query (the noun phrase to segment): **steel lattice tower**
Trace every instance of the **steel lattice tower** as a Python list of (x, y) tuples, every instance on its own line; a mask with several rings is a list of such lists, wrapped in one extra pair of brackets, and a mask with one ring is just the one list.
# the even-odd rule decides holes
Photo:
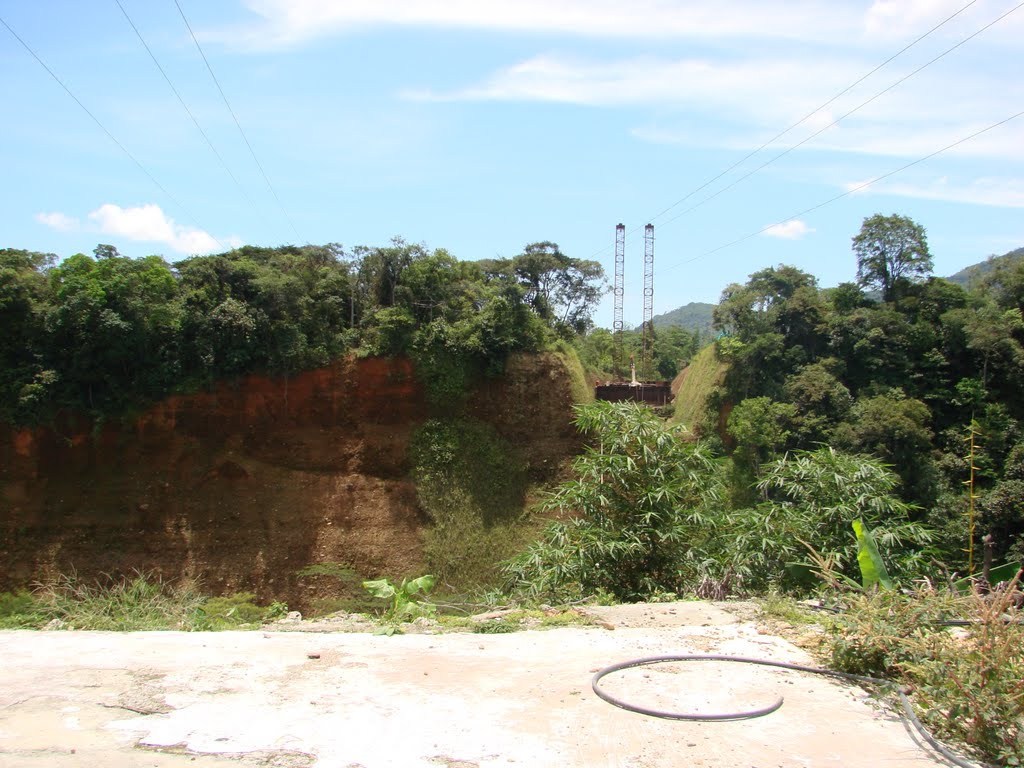
[(653, 328), (652, 324), (653, 312), (654, 277), (654, 225), (649, 223), (645, 226), (644, 281), (644, 287), (643, 291), (644, 303), (642, 333), (641, 381), (648, 381), (650, 377), (649, 366), (653, 350)]
[(618, 380), (622, 380), (624, 359), (623, 346), (623, 330), (624, 272), (624, 254), (625, 228), (624, 224), (620, 223), (616, 227), (614, 290), (614, 302), (613, 331), (614, 347), (613, 372)]

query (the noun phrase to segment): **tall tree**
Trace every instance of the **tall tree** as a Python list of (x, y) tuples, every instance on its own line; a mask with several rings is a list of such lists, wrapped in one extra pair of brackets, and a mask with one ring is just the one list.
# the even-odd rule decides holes
[(858, 282), (861, 286), (880, 289), (884, 301), (890, 301), (895, 297), (897, 288), (901, 282), (928, 275), (933, 267), (924, 228), (909, 218), (894, 214), (889, 216), (877, 214), (864, 220), (861, 230), (853, 239), (853, 249), (858, 261)]

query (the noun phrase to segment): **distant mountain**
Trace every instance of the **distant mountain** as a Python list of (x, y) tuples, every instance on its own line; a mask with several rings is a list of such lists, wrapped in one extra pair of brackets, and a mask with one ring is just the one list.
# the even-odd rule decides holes
[(704, 335), (709, 335), (712, 331), (712, 311), (716, 305), (707, 303), (692, 302), (674, 310), (654, 316), (651, 321), (655, 327), (663, 327), (678, 326), (690, 331), (698, 332)]
[(947, 278), (950, 281), (961, 285), (966, 288), (992, 271), (999, 265), (1024, 258), (1024, 248), (1019, 248), (1000, 256), (991, 256), (983, 262), (966, 267), (955, 274)]

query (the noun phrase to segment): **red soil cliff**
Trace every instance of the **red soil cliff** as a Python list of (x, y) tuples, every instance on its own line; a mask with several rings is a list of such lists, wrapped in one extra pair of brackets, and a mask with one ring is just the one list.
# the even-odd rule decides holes
[[(318, 563), (348, 563), (362, 574), (409, 575), (424, 568), (421, 535), (424, 523), (408, 473), (408, 443), (412, 430), (428, 416), (422, 387), (409, 360), (399, 359), (346, 360), (281, 381), (255, 376), (203, 393), (169, 398), (134, 419), (96, 423), (66, 418), (47, 428), (15, 430), (0, 424), (0, 591), (74, 571), (84, 578), (137, 571), (158, 573), (166, 578), (193, 577), (209, 592), (255, 591), (262, 600), (280, 599), (302, 609), (312, 596), (297, 571)], [(470, 398), (469, 414), (490, 423), (525, 455), (540, 475), (577, 449), (566, 370), (554, 355), (513, 358), (504, 377), (486, 382)]]

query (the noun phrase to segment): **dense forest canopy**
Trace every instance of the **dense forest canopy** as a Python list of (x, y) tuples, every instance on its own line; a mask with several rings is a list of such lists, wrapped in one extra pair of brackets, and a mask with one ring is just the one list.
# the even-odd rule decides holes
[(930, 275), (932, 261), (923, 227), (902, 216), (875, 216), (867, 218), (852, 244), (860, 281), (822, 290), (813, 276), (790, 266), (769, 267), (751, 275), (747, 283), (727, 286), (715, 311), (717, 355), (729, 363), (728, 372), (697, 431), (710, 436), (720, 434), (720, 414), (728, 413), (723, 436), (736, 472), (734, 493), (752, 502), (765, 465), (791, 451), (826, 445), (842, 451), (879, 457), (898, 474), (900, 497), (916, 506), (915, 516), (962, 543), (948, 554), (960, 565), (966, 511), (965, 484), (971, 480), (969, 454), (973, 443), (979, 534), (992, 533), (997, 557), (1024, 555), (1024, 449), (1021, 426), (1024, 415), (1024, 259), (994, 259), (969, 288)]
[(283, 375), (321, 366), (344, 354), (410, 354), (425, 366), (498, 368), (509, 352), (538, 349), (552, 339), (571, 336), (589, 328), (591, 310), (605, 290), (603, 271), (597, 262), (571, 258), (549, 241), (526, 246), (523, 255), (499, 261), (460, 261), (447, 252), (396, 239), (387, 246), (344, 249), (338, 245), (267, 248), (247, 246), (222, 254), (192, 257), (171, 265), (159, 256), (129, 259), (107, 244), (98, 245), (91, 256), (77, 253), (58, 263), (55, 255), (12, 249), (0, 251), (0, 416), (11, 423), (35, 423), (64, 408), (110, 414), (166, 395), (253, 372)]

